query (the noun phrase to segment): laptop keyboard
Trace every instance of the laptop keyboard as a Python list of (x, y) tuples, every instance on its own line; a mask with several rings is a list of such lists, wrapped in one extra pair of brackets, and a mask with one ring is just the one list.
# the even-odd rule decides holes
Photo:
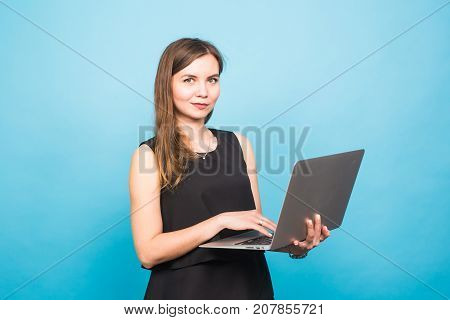
[(273, 238), (266, 236), (261, 236), (259, 237), (247, 240), (242, 242), (236, 243), (233, 245), (268, 245), (272, 243)]

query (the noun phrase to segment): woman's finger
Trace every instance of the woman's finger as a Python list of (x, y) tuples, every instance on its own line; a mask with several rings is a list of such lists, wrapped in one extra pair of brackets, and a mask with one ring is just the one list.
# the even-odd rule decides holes
[(314, 230), (312, 221), (309, 219), (306, 220), (307, 228), (307, 236), (305, 241), (308, 246), (308, 250), (309, 249), (310, 245), (312, 249), (312, 243), (314, 239)]
[(321, 218), (319, 214), (317, 212), (314, 217), (314, 234), (313, 245), (316, 246), (318, 245), (320, 241), (321, 229), (322, 229), (321, 222)]
[(330, 232), (326, 226), (322, 226), (322, 232), (320, 237), (320, 241), (324, 241), (326, 239), (330, 236)]
[(277, 227), (277, 223), (276, 223), (272, 220), (268, 218), (265, 218), (276, 228)]
[(275, 232), (276, 227), (275, 227), (270, 223), (262, 216), (258, 216), (253, 219), (253, 222), (263, 227), (273, 230)]
[(264, 225), (268, 225), (267, 224), (271, 226), (271, 229), (272, 227), (274, 231), (275, 230), (277, 226), (276, 223), (273, 222), (273, 221), (266, 217), (262, 217), (263, 221), (264, 221)]
[(299, 248), (300, 247), (304, 249), (308, 249), (309, 251), (307, 243), (303, 242), (300, 242), (299, 244)]
[(272, 237), (272, 234), (265, 229), (265, 228), (261, 226), (257, 223), (255, 223), (254, 225), (253, 223), (252, 229), (256, 230), (269, 237)]
[(264, 226), (273, 230), (274, 232), (277, 226), (273, 221), (266, 217), (261, 214), (258, 214), (257, 216), (256, 214), (257, 220), (258, 225), (261, 221), (262, 220)]
[(307, 245), (306, 241), (301, 241), (300, 243), (297, 239), (295, 242), (294, 240), (294, 245), (296, 245), (303, 249), (307, 249)]
[(325, 239), (330, 236), (330, 232), (327, 227), (328, 226), (323, 226), (322, 229), (322, 234), (323, 234)]

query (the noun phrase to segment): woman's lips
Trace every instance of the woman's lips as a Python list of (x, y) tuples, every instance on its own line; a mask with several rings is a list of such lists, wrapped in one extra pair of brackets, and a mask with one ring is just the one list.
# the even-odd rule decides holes
[(206, 104), (201, 104), (191, 103), (192, 105), (201, 110), (205, 109), (208, 105)]

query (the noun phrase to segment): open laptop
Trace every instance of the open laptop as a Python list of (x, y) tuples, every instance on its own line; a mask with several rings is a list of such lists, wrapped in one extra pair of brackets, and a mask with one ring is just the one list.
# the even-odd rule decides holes
[(330, 230), (338, 228), (342, 223), (348, 203), (361, 163), (365, 150), (363, 149), (353, 151), (298, 161), (294, 166), (282, 209), (273, 238), (254, 230), (249, 231), (245, 230), (236, 235), (205, 243), (199, 246), (205, 248), (241, 249), (254, 250), (281, 251), (280, 249), (289, 245), (295, 240), (303, 241), (306, 237), (307, 233), (305, 218), (313, 218), (314, 213), (320, 213), (322, 223)]

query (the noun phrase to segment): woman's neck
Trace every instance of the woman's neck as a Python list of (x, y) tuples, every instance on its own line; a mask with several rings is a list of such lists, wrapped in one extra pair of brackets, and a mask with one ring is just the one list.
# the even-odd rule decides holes
[(189, 143), (192, 150), (207, 150), (211, 141), (211, 134), (208, 128), (202, 123), (195, 123), (191, 124), (183, 124), (179, 125), (179, 127), (187, 138)]

